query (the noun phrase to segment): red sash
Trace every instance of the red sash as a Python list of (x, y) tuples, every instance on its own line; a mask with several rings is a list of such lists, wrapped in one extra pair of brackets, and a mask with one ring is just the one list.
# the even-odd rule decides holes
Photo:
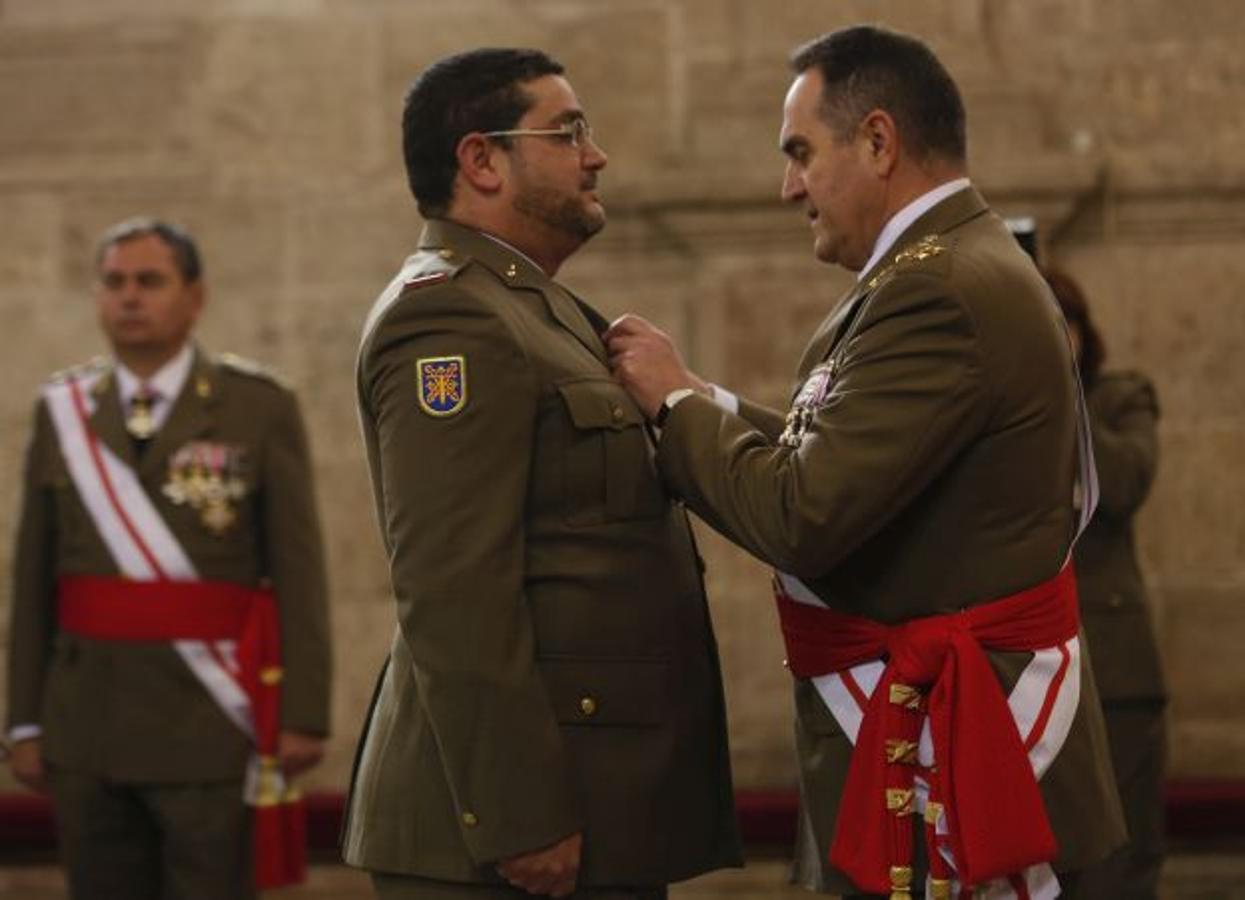
[(1055, 859), (1057, 846), (1031, 766), (1002, 688), (983, 650), (1032, 651), (1060, 644), (1077, 636), (1079, 621), (1075, 576), (1069, 563), (1058, 575), (1034, 588), (957, 613), (923, 618), (891, 626), (796, 601), (777, 590), (778, 608), (791, 671), (798, 678), (814, 678), (884, 657), (888, 660), (880, 680), (867, 703), (852, 756), (830, 851), (830, 862), (849, 876), (859, 889), (874, 892), (904, 891), (911, 879), (913, 788), (917, 767), (915, 753), (926, 713), (930, 722), (936, 767), (920, 771), (930, 784), (926, 834), (932, 877), (943, 880), (951, 875), (937, 848), (936, 820), (943, 813), (960, 883), (969, 887)]
[(255, 870), (257, 887), (264, 889), (302, 882), (306, 871), (305, 810), (301, 798), (289, 796), (276, 787), (281, 677), (279, 618), (273, 591), (225, 582), (195, 581), (139, 581), (122, 578), (78, 575), (59, 579), (58, 616), (60, 630), (98, 640), (157, 641), (195, 640), (208, 642), (232, 639), (237, 641), (237, 680), (251, 702), (259, 767), (255, 798)]

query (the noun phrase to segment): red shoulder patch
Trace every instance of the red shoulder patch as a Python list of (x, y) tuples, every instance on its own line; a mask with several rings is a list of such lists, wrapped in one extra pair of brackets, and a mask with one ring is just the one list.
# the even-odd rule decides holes
[(449, 273), (440, 271), (414, 277), (405, 282), (404, 288), (409, 289), (417, 289), (427, 287), (440, 283), (449, 279)]

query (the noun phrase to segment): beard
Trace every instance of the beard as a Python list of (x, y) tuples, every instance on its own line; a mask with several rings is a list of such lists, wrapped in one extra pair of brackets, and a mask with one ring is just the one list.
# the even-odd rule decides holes
[[(605, 226), (605, 217), (602, 208), (581, 194), (572, 195), (552, 187), (527, 183), (516, 193), (513, 203), (515, 210), (537, 221), (553, 230), (564, 234), (580, 242), (587, 241)], [(581, 185), (581, 190), (591, 190), (595, 185), (595, 177)]]

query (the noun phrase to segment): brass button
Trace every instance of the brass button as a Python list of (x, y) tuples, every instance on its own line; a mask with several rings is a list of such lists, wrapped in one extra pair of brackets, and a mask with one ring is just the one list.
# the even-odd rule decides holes
[(453, 250), (449, 248), (439, 250), (439, 254), (440, 258), (447, 260), (452, 259), (455, 255)]
[(1108, 605), (1112, 608), (1117, 609), (1121, 607), (1124, 603), (1122, 595), (1117, 592), (1111, 594), (1108, 599)]
[(618, 406), (613, 406), (611, 413), (612, 417), (615, 422), (619, 422), (623, 420), (625, 414), (622, 408)]
[(469, 811), (467, 811), (462, 813), (461, 818), (463, 825), (470, 828), (475, 828), (478, 824), (478, 819), (476, 815)]
[(581, 713), (586, 717), (594, 716), (597, 710), (597, 704), (594, 698), (590, 696), (585, 696), (579, 700), (579, 708)]
[(507, 278), (515, 278), (518, 272), (517, 267), (513, 262), (507, 268), (506, 273)]

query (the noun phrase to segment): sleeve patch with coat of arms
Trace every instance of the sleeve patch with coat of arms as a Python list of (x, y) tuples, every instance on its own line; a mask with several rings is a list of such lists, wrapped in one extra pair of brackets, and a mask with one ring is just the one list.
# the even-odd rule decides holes
[(418, 359), (416, 363), (420, 408), (429, 415), (440, 418), (453, 416), (465, 409), (467, 398), (466, 359), (462, 356), (444, 356)]

